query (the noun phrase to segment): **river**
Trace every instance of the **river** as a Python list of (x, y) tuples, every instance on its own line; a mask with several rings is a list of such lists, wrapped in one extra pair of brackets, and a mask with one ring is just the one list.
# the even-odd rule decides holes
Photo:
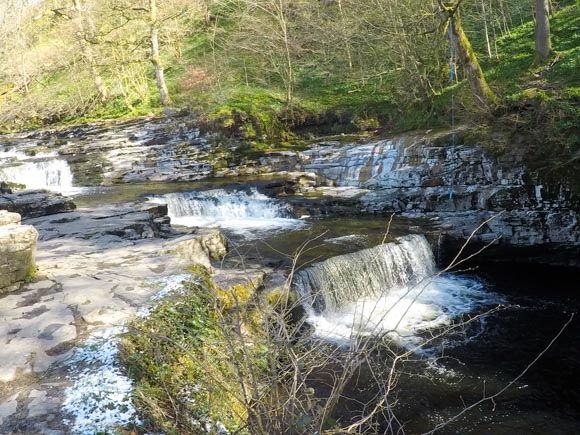
[[(361, 336), (385, 337), (403, 352), (415, 349), (402, 364), (392, 406), (397, 428), (409, 434), (424, 433), (448, 421), (437, 433), (510, 434), (571, 434), (580, 432), (580, 329), (575, 318), (563, 331), (564, 326), (580, 308), (578, 289), (580, 274), (577, 268), (541, 266), (504, 261), (499, 263), (478, 257), (432, 280), (432, 276), (445, 268), (431, 219), (384, 215), (312, 216), (297, 213), (285, 197), (271, 198), (265, 193), (272, 178), (221, 178), (179, 183), (174, 182), (127, 184), (104, 187), (77, 187), (65, 161), (52, 154), (28, 156), (20, 152), (2, 156), (18, 163), (14, 167), (4, 164), (0, 174), (14, 182), (25, 183), (29, 177), (35, 186), (75, 194), (77, 204), (96, 209), (102, 204), (140, 201), (167, 205), (174, 225), (218, 227), (228, 236), (231, 249), (225, 263), (235, 264), (239, 257), (286, 272), (294, 265), (299, 275), (313, 269), (320, 284), (309, 292), (321, 292), (322, 283), (334, 282), (333, 292), (345, 293), (350, 285), (349, 296), (319, 307), (312, 301), (321, 296), (311, 296), (305, 309), (316, 338), (341, 348)], [(335, 418), (346, 422), (363, 412), (366, 400), (380, 392), (382, 386), (373, 384), (372, 373), (363, 366), (336, 409)], [(374, 265), (377, 256), (376, 245), (399, 239), (396, 253), (379, 253), (385, 259)], [(365, 276), (377, 283), (371, 292), (358, 294)], [(393, 428), (393, 419), (377, 420), (379, 434)], [(392, 264), (397, 265), (406, 278), (390, 282), (385, 276), (393, 276)], [(459, 322), (464, 324), (430, 343), (430, 337)], [(426, 279), (431, 281), (417, 294), (408, 292)], [(308, 241), (308, 246), (293, 265), (294, 254)], [(355, 262), (372, 266), (355, 279), (361, 268)], [(350, 279), (332, 280), (343, 273)], [(379, 276), (377, 270), (384, 266), (388, 269)], [(419, 257), (414, 256), (421, 250), (429, 253)], [(394, 309), (402, 300), (405, 304), (402, 309)], [(371, 358), (381, 359), (379, 350)]]
[[(580, 309), (578, 294), (578, 269), (491, 262), (475, 258), (469, 265), (440, 277), (434, 290), (424, 292), (422, 299), (411, 298), (417, 311), (411, 315), (404, 332), (413, 339), (402, 345), (409, 347), (450, 322), (465, 321), (478, 314), (482, 317), (418, 352), (404, 364), (396, 390), (397, 402), (393, 410), (406, 434), (423, 433), (461, 413), (463, 409), (487, 397), (488, 399), (437, 433), (552, 434), (576, 434), (580, 426), (580, 356), (577, 345), (580, 341), (576, 318), (549, 347), (568, 320)], [(116, 196), (123, 192), (134, 199), (138, 197), (183, 204), (172, 212), (180, 215), (182, 224), (218, 226), (224, 231), (235, 248), (226, 261), (241, 255), (248, 261), (258, 261), (284, 269), (292, 265), (291, 257), (310, 239), (310, 248), (301, 254), (296, 266), (303, 268), (330, 258), (363, 250), (408, 234), (426, 233), (433, 242), (434, 262), (437, 256), (436, 238), (431, 234), (429, 221), (385, 216), (296, 218), (282, 200), (269, 199), (257, 192), (264, 183), (253, 179), (243, 183), (203, 181), (191, 192), (192, 185), (119, 186), (107, 192)], [(381, 333), (374, 322), (370, 331), (353, 331), (353, 314), (363, 310), (350, 306), (337, 315), (312, 317), (312, 322), (319, 330), (318, 336), (339, 346), (358, 333)], [(339, 412), (346, 419), (362, 411), (356, 404), (375, 393), (368, 372), (362, 369), (357, 382), (351, 386), (350, 396), (338, 406)], [(377, 297), (365, 300), (375, 318), (383, 320), (391, 307), (381, 310), (382, 298)], [(100, 197), (93, 195), (79, 201), (91, 204)], [(498, 397), (491, 397), (511, 383), (510, 387)], [(434, 321), (443, 314), (449, 318)], [(401, 310), (390, 315), (401, 316)], [(439, 270), (447, 265), (438, 263)]]

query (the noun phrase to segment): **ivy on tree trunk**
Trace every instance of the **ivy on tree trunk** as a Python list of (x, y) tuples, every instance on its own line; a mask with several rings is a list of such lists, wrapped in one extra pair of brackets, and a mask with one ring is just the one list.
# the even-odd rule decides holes
[(499, 100), (498, 98), (488, 85), (476, 55), (467, 36), (464, 31), (457, 13), (460, 4), (463, 0), (459, 0), (451, 5), (444, 4), (443, 0), (439, 0), (439, 4), (441, 8), (448, 16), (447, 25), (452, 25), (452, 31), (454, 48), (458, 56), (460, 63), (467, 74), (471, 89), (473, 94), (483, 108), (487, 108), (498, 104)]

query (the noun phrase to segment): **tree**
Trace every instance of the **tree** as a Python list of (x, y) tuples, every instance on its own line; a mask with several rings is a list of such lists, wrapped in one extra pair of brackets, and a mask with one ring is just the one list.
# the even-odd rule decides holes
[(481, 105), (486, 108), (490, 105), (495, 105), (498, 101), (497, 97), (488, 85), (476, 55), (467, 36), (464, 31), (458, 15), (458, 9), (463, 0), (457, 0), (451, 3), (447, 3), (442, 0), (438, 0), (439, 8), (447, 15), (446, 19), (447, 29), (451, 28), (452, 42), (461, 64), (466, 71), (472, 92)]
[(549, 14), (549, 0), (535, 0), (536, 23), (535, 26), (535, 55), (534, 64), (537, 65), (545, 63), (552, 53), (550, 33)]
[(157, 12), (157, 5), (156, 0), (149, 0), (149, 8), (150, 16), (149, 27), (150, 33), (151, 55), (150, 59), (154, 68), (156, 80), (156, 85), (159, 91), (161, 103), (163, 105), (167, 105), (171, 102), (164, 76), (164, 70), (161, 61), (159, 50), (159, 30)]
[(234, 50), (238, 51), (242, 50), (252, 58), (261, 63), (257, 75), (263, 78), (265, 73), (271, 73), (282, 82), (285, 90), (287, 106), (291, 106), (294, 96), (296, 83), (295, 60), (301, 50), (297, 32), (294, 32), (293, 26), (300, 20), (298, 18), (302, 4), (295, 4), (288, 0), (243, 0), (244, 9), (240, 9), (238, 17), (240, 23), (237, 36), (234, 40)]
[(76, 35), (83, 57), (85, 58), (90, 70), (100, 100), (103, 101), (107, 100), (108, 93), (97, 67), (89, 40), (94, 40), (94, 35), (90, 35), (85, 26), (85, 10), (82, 8), (80, 0), (73, 0), (73, 10), (75, 14), (74, 18), (77, 30)]

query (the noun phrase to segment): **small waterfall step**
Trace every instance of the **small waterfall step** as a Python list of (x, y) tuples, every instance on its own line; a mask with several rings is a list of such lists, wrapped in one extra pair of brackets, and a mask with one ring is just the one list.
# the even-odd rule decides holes
[(167, 204), (172, 224), (194, 227), (218, 227), (242, 233), (252, 230), (290, 229), (302, 226), (305, 222), (294, 218), (291, 207), (286, 203), (269, 197), (259, 192), (254, 188), (247, 190), (239, 190), (215, 189), (204, 191), (181, 192), (149, 197), (149, 201), (156, 203)]
[(34, 189), (38, 190), (43, 189), (61, 193), (73, 193), (75, 190), (73, 186), (73, 175), (71, 170), (67, 161), (62, 159), (30, 160), (26, 160), (19, 156), (16, 162), (10, 162), (6, 165), (0, 166), (0, 181), (15, 183), (25, 185), (27, 189)]
[(423, 235), (409, 235), (397, 239), (395, 242), (380, 245), (349, 254), (333, 257), (297, 273), (294, 282), (301, 290), (306, 298), (310, 299), (309, 304), (319, 311), (326, 309), (335, 310), (348, 303), (353, 302), (365, 297), (379, 297), (391, 288), (399, 287), (417, 282), (431, 276), (435, 273), (435, 261), (429, 244)]
[(331, 258), (299, 271), (294, 275), (293, 284), (300, 292), (309, 323), (314, 327), (314, 337), (344, 345), (357, 336), (386, 335), (393, 340), (406, 347), (422, 346), (421, 332), (446, 325), (465, 314), (474, 312), (503, 302), (499, 296), (486, 290), (483, 284), (476, 279), (448, 274), (441, 275), (437, 274), (434, 257), (429, 244), (423, 235), (407, 235), (392, 242), (356, 252)]

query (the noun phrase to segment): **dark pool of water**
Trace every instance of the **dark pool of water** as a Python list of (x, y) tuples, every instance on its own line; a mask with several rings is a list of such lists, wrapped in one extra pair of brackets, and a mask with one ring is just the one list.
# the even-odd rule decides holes
[[(477, 273), (480, 279), (485, 279), (490, 289), (504, 295), (507, 303), (505, 309), (487, 317), (484, 330), (477, 338), (464, 344), (447, 350), (444, 357), (437, 361), (437, 366), (442, 369), (441, 376), (434, 372), (430, 382), (418, 382), (410, 376), (401, 380), (402, 399), (399, 412), (408, 433), (422, 433), (459, 413), (466, 407), (501, 390), (520, 375), (547, 347), (574, 314), (575, 317), (549, 349), (507, 390), (492, 401), (488, 401), (470, 411), (462, 418), (436, 433), (455, 434), (467, 433), (480, 434), (580, 434), (580, 341), (580, 299), (578, 295), (580, 275), (577, 271), (542, 268), (538, 271), (527, 267), (501, 267), (494, 270), (488, 266)], [(412, 391), (408, 397), (420, 400), (405, 400), (405, 387)]]

